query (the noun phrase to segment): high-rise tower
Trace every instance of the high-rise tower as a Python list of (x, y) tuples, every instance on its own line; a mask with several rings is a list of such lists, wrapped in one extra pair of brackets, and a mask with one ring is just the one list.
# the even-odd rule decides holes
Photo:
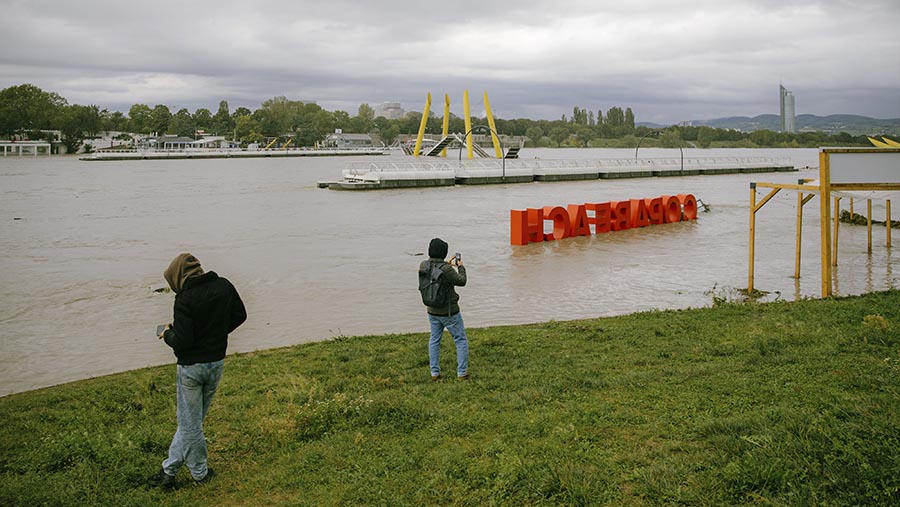
[(792, 92), (788, 90), (782, 85), (780, 85), (780, 108), (781, 132), (795, 132), (795, 110), (794, 97)]

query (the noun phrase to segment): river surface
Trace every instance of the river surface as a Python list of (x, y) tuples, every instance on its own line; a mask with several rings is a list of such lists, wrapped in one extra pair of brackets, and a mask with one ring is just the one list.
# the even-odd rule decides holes
[[(166, 285), (161, 274), (173, 257), (184, 250), (196, 254), (204, 267), (230, 279), (244, 298), (250, 318), (230, 339), (229, 352), (257, 350), (343, 336), (427, 331), (428, 325), (417, 291), (417, 267), (431, 237), (440, 236), (462, 255), (469, 274), (469, 285), (459, 290), (466, 327), (599, 317), (647, 310), (710, 306), (713, 298), (747, 286), (749, 182), (793, 182), (802, 177), (817, 177), (817, 150), (689, 150), (684, 156), (790, 156), (800, 173), (770, 173), (342, 192), (316, 188), (317, 180), (337, 180), (345, 163), (362, 160), (358, 157), (84, 162), (70, 157), (0, 157), (0, 395), (151, 365), (175, 362), (171, 349), (155, 338), (155, 325), (171, 321), (173, 294), (153, 291)], [(516, 247), (509, 245), (509, 210), (649, 197), (691, 192), (712, 208), (694, 221)], [(796, 193), (782, 192), (757, 215), (756, 288), (769, 292), (768, 300), (820, 296), (818, 200), (805, 207), (802, 278), (794, 280)], [(894, 260), (884, 246), (884, 227), (876, 229), (874, 253), (867, 255), (865, 227), (843, 226), (835, 290), (838, 295), (856, 294), (895, 286)], [(633, 158), (632, 150), (592, 149), (525, 149), (522, 158)], [(641, 157), (678, 157), (678, 150), (644, 149)], [(476, 332), (471, 345), (476, 368), (478, 344)], [(884, 207), (875, 203), (875, 218), (884, 219)]]

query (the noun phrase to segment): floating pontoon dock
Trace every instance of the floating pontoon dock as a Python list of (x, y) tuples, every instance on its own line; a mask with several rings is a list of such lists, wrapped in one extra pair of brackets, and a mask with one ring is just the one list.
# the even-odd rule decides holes
[(158, 159), (208, 159), (231, 158), (264, 158), (334, 156), (352, 156), (385, 155), (389, 153), (388, 148), (336, 148), (330, 149), (308, 148), (297, 148), (262, 150), (223, 149), (206, 149), (202, 148), (171, 150), (134, 150), (98, 151), (79, 160), (94, 161)]
[(374, 162), (360, 162), (347, 164), (340, 181), (319, 182), (318, 187), (339, 190), (359, 190), (476, 184), (516, 183), (538, 181), (559, 181), (656, 177), (775, 172), (789, 172), (797, 170), (789, 158), (753, 157), (692, 157), (686, 158), (602, 159), (590, 160), (500, 159), (480, 159), (456, 161)]

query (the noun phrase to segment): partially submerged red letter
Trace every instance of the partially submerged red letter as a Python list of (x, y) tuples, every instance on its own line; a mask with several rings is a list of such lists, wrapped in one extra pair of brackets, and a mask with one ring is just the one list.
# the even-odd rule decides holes
[(544, 220), (549, 220), (553, 222), (553, 229), (551, 233), (545, 233), (543, 237), (545, 241), (563, 239), (569, 237), (571, 232), (571, 226), (568, 213), (565, 208), (560, 206), (552, 207), (548, 206), (543, 208)]
[(677, 196), (683, 209), (683, 220), (695, 220), (697, 217), (697, 205), (695, 197), (691, 194), (678, 194)]
[(672, 223), (681, 221), (681, 204), (676, 196), (664, 196), (662, 197), (664, 204), (664, 215), (665, 223)]
[(540, 242), (544, 240), (543, 235), (543, 210), (530, 208), (526, 210), (510, 210), (510, 221), (511, 244), (516, 245), (526, 245), (531, 242)]
[(571, 224), (571, 236), (586, 236), (591, 234), (588, 218), (585, 209), (585, 205), (578, 205), (570, 204), (568, 207), (568, 213)]
[(594, 234), (608, 233), (611, 229), (611, 211), (609, 202), (605, 202), (603, 203), (592, 203), (586, 204), (586, 209), (594, 211), (594, 215), (591, 220), (595, 227)]
[(614, 231), (626, 230), (631, 228), (631, 205), (630, 201), (615, 201), (610, 202), (611, 212), (611, 229)]

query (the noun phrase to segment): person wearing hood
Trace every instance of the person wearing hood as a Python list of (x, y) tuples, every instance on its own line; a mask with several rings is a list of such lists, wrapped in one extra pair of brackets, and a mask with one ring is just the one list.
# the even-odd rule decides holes
[(467, 282), (466, 270), (460, 257), (454, 256), (449, 262), (444, 260), (448, 252), (448, 244), (439, 238), (432, 238), (428, 250), (429, 258), (421, 263), (419, 269), (420, 277), (432, 267), (436, 267), (442, 271), (440, 279), (447, 287), (449, 295), (449, 301), (447, 306), (436, 307), (426, 306), (430, 325), (429, 356), (432, 382), (442, 379), (439, 361), (441, 339), (445, 328), (449, 331), (455, 342), (457, 354), (457, 378), (461, 380), (469, 380), (468, 363), (469, 356), (467, 336), (459, 305), (459, 296), (456, 292), (455, 287), (465, 286)]
[(163, 274), (175, 296), (173, 320), (159, 336), (173, 351), (177, 359), (177, 405), (177, 429), (169, 448), (168, 458), (163, 461), (161, 469), (147, 480), (149, 485), (168, 489), (174, 487), (176, 474), (182, 465), (186, 465), (196, 483), (206, 483), (216, 474), (207, 464), (207, 449), (203, 428), (203, 422), (222, 375), (229, 334), (247, 319), (246, 309), (237, 291), (229, 281), (212, 271), (204, 272), (197, 258), (189, 253), (183, 253), (174, 258)]

